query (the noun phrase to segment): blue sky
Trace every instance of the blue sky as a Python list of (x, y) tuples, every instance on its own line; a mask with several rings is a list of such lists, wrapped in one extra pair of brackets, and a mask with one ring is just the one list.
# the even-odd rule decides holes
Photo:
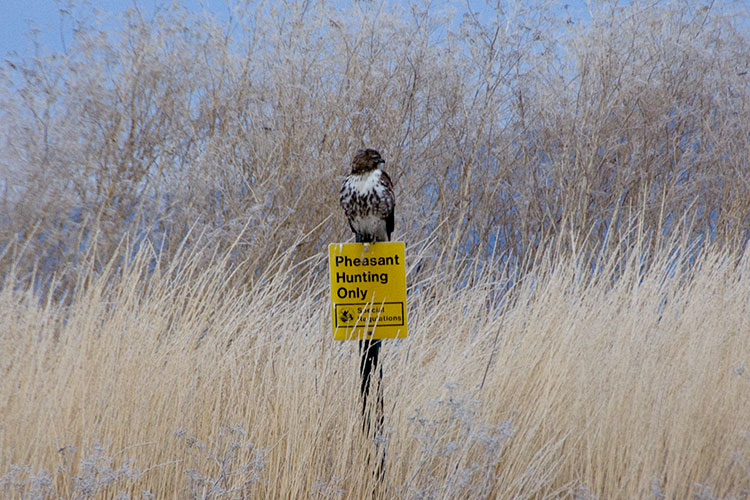
[[(38, 40), (44, 45), (56, 50), (62, 50), (63, 38), (61, 32), (70, 42), (70, 31), (71, 27), (69, 17), (61, 16), (60, 10), (68, 2), (52, 0), (0, 0), (0, 58), (11, 52), (16, 52), (20, 55), (27, 55), (32, 54), (33, 46), (27, 34), (32, 26), (39, 30)], [(97, 0), (89, 2), (92, 6), (114, 17), (135, 4), (134, 0)], [(195, 11), (201, 11), (205, 9), (219, 13), (226, 11), (226, 0), (189, 0), (180, 2), (186, 7)], [(138, 0), (137, 4), (141, 7), (148, 9), (153, 9), (155, 5), (166, 3), (162, 0)], [(84, 2), (75, 2), (80, 4)]]
[[(62, 50), (64, 42), (69, 43), (71, 36), (71, 22), (68, 16), (61, 15), (60, 10), (67, 2), (63, 0), (0, 0), (0, 60), (12, 51), (21, 56), (33, 55), (33, 45), (27, 34), (32, 27), (38, 30), (38, 40), (45, 46), (57, 51)], [(135, 4), (147, 10), (151, 10), (157, 5), (168, 3), (168, 0), (92, 0), (88, 3), (113, 18)], [(187, 0), (180, 3), (189, 9), (198, 12), (208, 10), (221, 16), (227, 12), (227, 0)], [(585, 15), (585, 0), (569, 0), (561, 3), (561, 15), (568, 15), (573, 12)], [(469, 0), (468, 3), (475, 9), (480, 10), (484, 2), (480, 0)], [(455, 1), (458, 10), (464, 10), (467, 0)], [(562, 4), (571, 4), (570, 9), (563, 14)], [(91, 7), (82, 10), (90, 13)], [(84, 3), (77, 0), (78, 5)], [(112, 21), (111, 28), (116, 25)]]

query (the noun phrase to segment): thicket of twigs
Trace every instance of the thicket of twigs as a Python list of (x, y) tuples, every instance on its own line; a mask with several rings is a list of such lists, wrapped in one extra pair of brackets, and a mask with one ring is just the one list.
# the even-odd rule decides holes
[(544, 1), (511, 3), (460, 13), (443, 4), (416, 2), (407, 7), (363, 1), (348, 8), (325, 2), (238, 2), (224, 18), (190, 13), (172, 5), (153, 12), (130, 9), (117, 31), (102, 32), (95, 18), (72, 6), (65, 11), (76, 32), (63, 54), (40, 51), (35, 58), (6, 56), (0, 76), (0, 165), (3, 181), (0, 244), (26, 248), (23, 265), (62, 273), (79, 262), (81, 251), (97, 252), (99, 264), (106, 262), (124, 233), (148, 239), (170, 256), (189, 231), (208, 235), (224, 249), (248, 226), (240, 242), (241, 254), (266, 263), (278, 249), (296, 244), (298, 261), (349, 235), (336, 201), (338, 189), (355, 149), (366, 145), (382, 150), (397, 188), (397, 238), (412, 241), (436, 236), (445, 256), (529, 255), (559, 234), (577, 233), (576, 244), (597, 247), (607, 233), (617, 245), (619, 227), (637, 217), (655, 243), (685, 218), (690, 221), (687, 237), (707, 237), (734, 244), (748, 240), (750, 224), (750, 62), (747, 7), (740, 3), (633, 2), (628, 7), (604, 1), (592, 4), (589, 19), (571, 19), (562, 7)]

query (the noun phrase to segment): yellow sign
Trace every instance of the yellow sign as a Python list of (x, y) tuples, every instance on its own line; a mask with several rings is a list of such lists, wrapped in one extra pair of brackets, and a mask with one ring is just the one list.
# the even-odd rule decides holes
[(331, 285), (333, 334), (335, 340), (400, 338), (407, 337), (405, 269), (404, 254), (405, 256), (404, 242), (380, 242), (368, 244), (361, 243), (331, 244), (329, 248), (329, 265)]

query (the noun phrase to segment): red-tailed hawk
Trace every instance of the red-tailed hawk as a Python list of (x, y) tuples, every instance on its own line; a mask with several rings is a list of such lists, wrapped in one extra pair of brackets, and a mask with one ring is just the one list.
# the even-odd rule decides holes
[(394, 209), (395, 201), (391, 179), (380, 167), (384, 162), (379, 152), (373, 149), (360, 149), (353, 158), (351, 165), (351, 173), (345, 179), (340, 192), (340, 203), (348, 220), (350, 226), (356, 237), (356, 241), (368, 243), (382, 241), (389, 241), (394, 228)]

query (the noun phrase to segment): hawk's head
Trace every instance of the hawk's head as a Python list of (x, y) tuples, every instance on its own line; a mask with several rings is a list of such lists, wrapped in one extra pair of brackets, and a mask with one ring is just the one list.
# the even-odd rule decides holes
[(362, 149), (358, 150), (352, 161), (352, 165), (351, 174), (360, 174), (369, 172), (378, 168), (378, 165), (385, 162), (378, 151), (369, 148), (367, 149)]

